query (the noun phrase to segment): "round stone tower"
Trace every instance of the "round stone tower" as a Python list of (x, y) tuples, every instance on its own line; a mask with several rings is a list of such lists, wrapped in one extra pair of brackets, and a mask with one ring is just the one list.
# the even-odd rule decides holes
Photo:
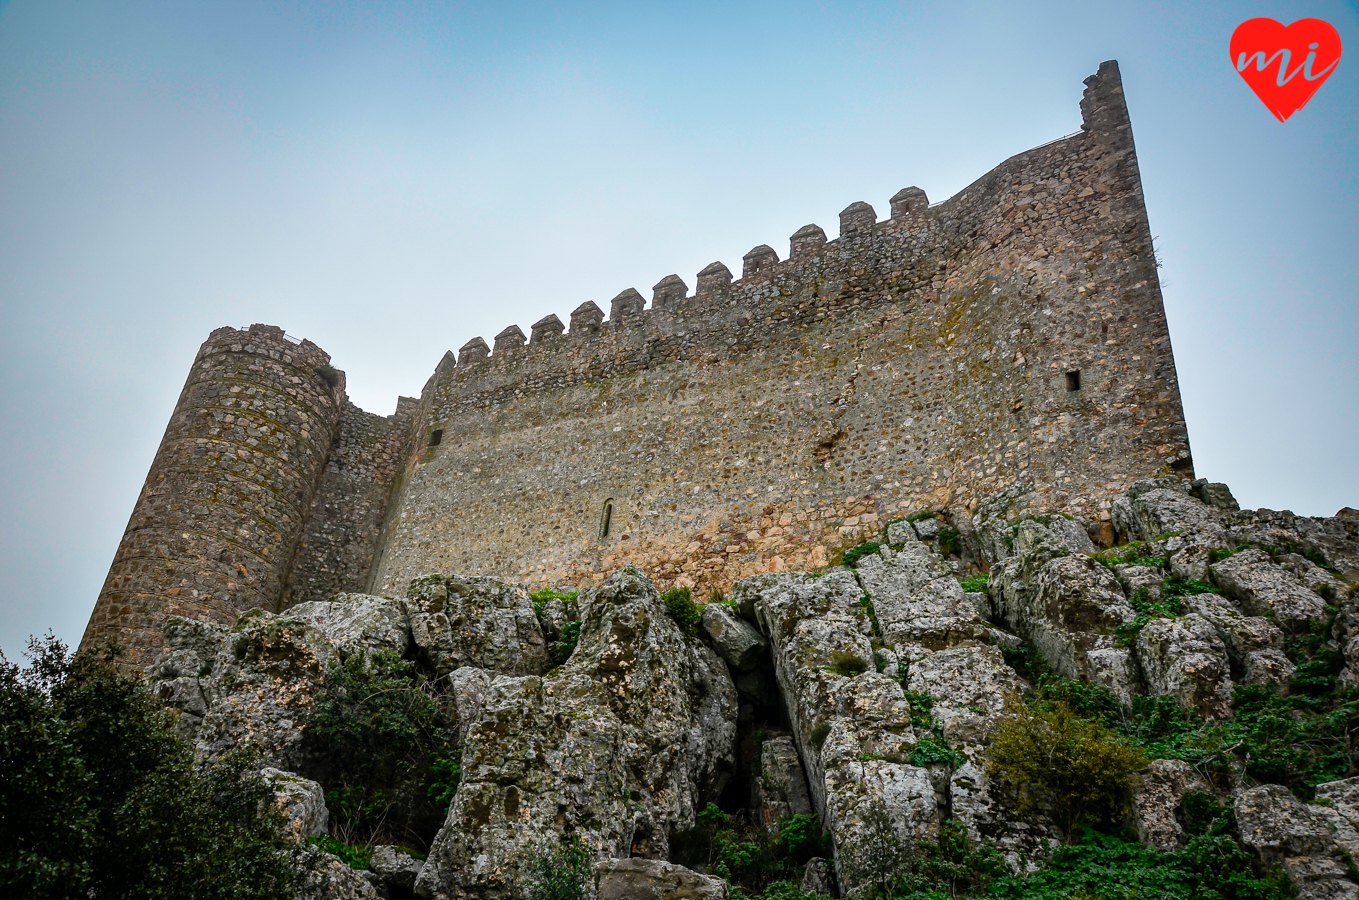
[(292, 342), (279, 327), (256, 324), (245, 330), (219, 328), (201, 345), (100, 594), (81, 645), (86, 649), (111, 639), (127, 652), (123, 664), (139, 667), (160, 645), (160, 625), (175, 614), (206, 622), (231, 623), (245, 610), (257, 607), (275, 610), (338, 424), (344, 397), (344, 375), (330, 366), (330, 356), (310, 341)]

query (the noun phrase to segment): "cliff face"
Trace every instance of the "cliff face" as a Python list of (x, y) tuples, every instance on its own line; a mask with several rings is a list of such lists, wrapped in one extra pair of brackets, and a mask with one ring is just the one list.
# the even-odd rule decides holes
[[(281, 769), (304, 767), (311, 710), (341, 667), (385, 654), (422, 666), (452, 716), (461, 780), (413, 888), (426, 897), (518, 897), (541, 874), (537, 864), (573, 837), (596, 864), (592, 890), (610, 896), (723, 896), (726, 888), (688, 841), (709, 802), (767, 828), (798, 814), (817, 816), (829, 839), (830, 865), (808, 864), (809, 883), (850, 895), (877, 881), (883, 863), (954, 828), (1021, 867), (1043, 857), (1044, 842), (1066, 837), (1059, 807), (1024, 805), (1022, 788), (994, 765), (989, 749), (1031, 692), (1066, 683), (1096, 692), (1109, 715), (1135, 720), (1150, 698), (1203, 729), (1230, 728), (1260, 703), (1299, 698), (1298, 710), (1329, 708), (1359, 676), (1359, 513), (1347, 509), (1329, 520), (1238, 509), (1223, 486), (1172, 478), (1140, 481), (1112, 500), (1109, 524), (1046, 512), (1039, 493), (1014, 488), (988, 499), (968, 522), (929, 512), (891, 523), (843, 567), (755, 576), (737, 583), (728, 599), (695, 609), (678, 593), (662, 598), (644, 572), (627, 566), (581, 594), (535, 594), (494, 579), (436, 576), (413, 581), (405, 601), (355, 595), (244, 616), (231, 627), (172, 620), (164, 635), (169, 652), (146, 671), (206, 758), (248, 744)], [(1234, 801), (1233, 835), (1265, 865), (1280, 864), (1306, 897), (1359, 895), (1344, 860), (1357, 838), (1359, 761), (1344, 747), (1299, 777), (1226, 749), (1222, 767), (1158, 757), (1138, 778), (1126, 822), (1150, 848), (1183, 847), (1193, 827), (1181, 805), (1187, 791)], [(1312, 795), (1339, 798), (1317, 807), (1297, 798)]]

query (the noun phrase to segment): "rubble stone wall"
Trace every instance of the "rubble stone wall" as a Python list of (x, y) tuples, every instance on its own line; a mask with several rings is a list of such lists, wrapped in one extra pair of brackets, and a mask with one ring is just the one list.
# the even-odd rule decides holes
[(1140, 477), (1193, 470), (1127, 111), (1116, 63), (1106, 63), (1087, 82), (1081, 132), (1013, 157), (943, 204), (928, 207), (919, 189), (902, 190), (881, 223), (867, 203), (854, 203), (841, 214), (841, 237), (828, 243), (815, 225), (800, 229), (784, 262), (766, 245), (750, 251), (741, 280), (716, 263), (699, 274), (693, 297), (674, 275), (658, 283), (650, 310), (631, 288), (614, 300), (608, 321), (593, 303), (573, 312), (569, 331), (553, 316), (533, 325), (531, 341), (515, 326), (498, 334), (493, 353), (479, 337), (444, 359), (421, 399), (420, 430), (389, 514), (373, 591), (399, 597), (410, 579), (429, 572), (481, 572), (538, 584), (587, 583), (632, 562), (670, 583), (722, 588), (756, 573), (823, 566), (837, 549), (879, 534), (886, 519), (921, 508), (962, 507), (1022, 479), (1032, 483), (1046, 509), (1108, 521), (1110, 497)]

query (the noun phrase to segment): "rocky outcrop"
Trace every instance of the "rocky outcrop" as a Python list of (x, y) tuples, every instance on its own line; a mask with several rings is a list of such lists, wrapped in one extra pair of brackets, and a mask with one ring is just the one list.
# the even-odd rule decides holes
[(506, 583), (494, 578), (434, 575), (417, 579), (409, 585), (407, 607), (412, 640), (428, 657), (440, 675), (465, 666), (514, 675), (540, 674), (548, 667), (547, 644), (531, 599), (523, 587)]
[(1191, 790), (1208, 792), (1211, 788), (1189, 763), (1182, 760), (1156, 759), (1151, 762), (1141, 775), (1132, 801), (1132, 818), (1135, 831), (1144, 845), (1160, 851), (1171, 851), (1182, 848), (1189, 838), (1180, 821), (1184, 795)]
[(737, 672), (751, 671), (764, 661), (768, 648), (768, 643), (756, 629), (737, 616), (722, 603), (709, 603), (702, 610), (701, 625), (717, 653)]
[(595, 894), (598, 900), (727, 900), (729, 893), (726, 883), (722, 879), (692, 871), (684, 867), (660, 860), (640, 858), (602, 860), (595, 864), (593, 872)]
[(1149, 692), (1156, 696), (1172, 695), (1184, 706), (1198, 710), (1209, 719), (1230, 718), (1233, 687), (1225, 644), (1209, 621), (1193, 612), (1176, 618), (1157, 618), (1147, 623), (1138, 633), (1134, 645), (1144, 682)]
[(755, 809), (759, 811), (759, 820), (770, 834), (778, 835), (781, 819), (794, 815), (813, 815), (813, 810), (807, 787), (806, 776), (791, 735), (778, 733), (766, 736), (761, 746), (760, 773), (755, 781), (753, 803)]
[(386, 887), (394, 887), (407, 891), (412, 891), (419, 873), (423, 867), (423, 860), (416, 858), (403, 848), (387, 845), (381, 845), (373, 848), (370, 861), (370, 869)]
[(669, 833), (694, 826), (696, 811), (720, 792), (734, 765), (736, 695), (725, 665), (709, 647), (685, 636), (665, 612), (653, 583), (631, 566), (578, 597), (582, 620), (579, 644), (568, 662), (548, 675), (497, 679), (490, 686), (479, 718), (470, 730), (462, 758), (463, 781), (416, 886), (423, 897), (518, 897), (534, 859), (557, 849), (562, 833), (578, 835), (595, 858), (667, 857)]
[(329, 816), (323, 789), (319, 783), (292, 773), (273, 768), (264, 768), (261, 773), (264, 780), (274, 791), (276, 805), (285, 816), (285, 831), (298, 842), (326, 832)]
[(834, 843), (841, 884), (848, 890), (872, 877), (864, 854), (877, 845), (910, 846), (935, 834), (938, 826), (938, 806), (929, 771), (908, 761), (918, 741), (902, 686), (893, 678), (874, 670), (871, 625), (861, 587), (850, 570), (840, 568), (820, 577), (803, 574), (757, 576), (738, 583), (732, 593), (743, 605), (749, 603), (771, 645), (774, 667), (793, 729), (794, 738), (807, 772), (814, 807), (827, 826)]
[(1359, 885), (1353, 880), (1328, 816), (1298, 799), (1285, 787), (1278, 785), (1262, 785), (1237, 794), (1235, 806), (1236, 820), (1243, 844), (1260, 858), (1265, 866), (1281, 865), (1297, 887), (1299, 900), (1331, 900), (1335, 898), (1359, 898)]
[(1295, 575), (1273, 562), (1270, 555), (1261, 550), (1251, 549), (1235, 553), (1226, 559), (1211, 566), (1209, 570), (1213, 581), (1225, 595), (1236, 601), (1247, 614), (1269, 618), (1277, 622), (1286, 631), (1306, 633), (1314, 622), (1324, 622), (1328, 618), (1325, 600), (1301, 584)]
[(933, 651), (981, 639), (985, 632), (984, 624), (976, 609), (968, 602), (956, 576), (926, 544), (917, 541), (905, 544), (899, 553), (888, 549), (862, 557), (857, 564), (857, 580), (873, 604), (882, 639), (890, 646), (916, 645)]

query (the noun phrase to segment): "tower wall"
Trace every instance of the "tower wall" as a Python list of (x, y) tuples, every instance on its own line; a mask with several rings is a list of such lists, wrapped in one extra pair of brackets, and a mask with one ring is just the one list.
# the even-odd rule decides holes
[(170, 614), (206, 621), (230, 623), (242, 612), (257, 606), (275, 610), (336, 432), (344, 395), (343, 374), (329, 367), (330, 357), (312, 342), (292, 343), (278, 327), (255, 325), (244, 331), (226, 327), (214, 331), (197, 355), (124, 534), (81, 644), (84, 648), (111, 638), (127, 651), (128, 665), (139, 663), (160, 644), (159, 626)]

